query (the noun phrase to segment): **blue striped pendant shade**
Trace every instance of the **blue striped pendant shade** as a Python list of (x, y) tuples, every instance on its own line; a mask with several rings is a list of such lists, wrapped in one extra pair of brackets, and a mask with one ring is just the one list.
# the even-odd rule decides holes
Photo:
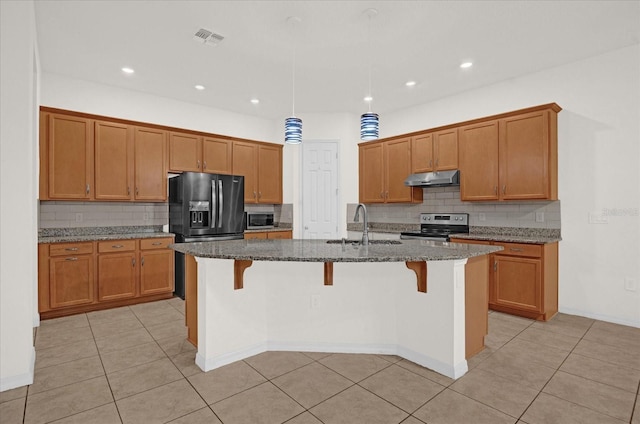
[(290, 144), (300, 144), (302, 141), (302, 119), (294, 117), (290, 117), (285, 119), (285, 143)]
[(368, 112), (361, 115), (361, 126), (360, 130), (361, 134), (361, 140), (366, 141), (371, 140), (375, 140), (379, 138), (379, 117), (377, 113), (372, 113)]

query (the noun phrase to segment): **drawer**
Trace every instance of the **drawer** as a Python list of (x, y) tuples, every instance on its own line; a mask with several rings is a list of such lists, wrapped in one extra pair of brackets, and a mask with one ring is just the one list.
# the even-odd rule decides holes
[(93, 253), (93, 242), (83, 242), (81, 243), (59, 243), (51, 244), (49, 248), (49, 255), (52, 256), (77, 255), (82, 254), (88, 254)]
[(140, 239), (140, 250), (166, 249), (168, 245), (174, 242), (173, 238), (169, 237), (165, 238), (156, 238)]
[(267, 238), (270, 239), (291, 239), (291, 232), (289, 231), (278, 231), (274, 232), (268, 232), (267, 234)]
[(103, 241), (98, 243), (98, 252), (101, 253), (115, 252), (130, 251), (134, 251), (136, 248), (136, 240), (115, 240), (111, 241)]
[(540, 258), (542, 255), (542, 246), (534, 244), (514, 243), (507, 243), (495, 242), (494, 245), (498, 246), (502, 246), (505, 250), (495, 253), (498, 255), (516, 256), (531, 257)]

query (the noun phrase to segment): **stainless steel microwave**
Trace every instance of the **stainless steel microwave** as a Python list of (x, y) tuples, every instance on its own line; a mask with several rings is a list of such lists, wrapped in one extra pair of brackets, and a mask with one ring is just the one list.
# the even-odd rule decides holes
[(246, 229), (253, 229), (274, 228), (274, 213), (266, 213), (246, 212)]

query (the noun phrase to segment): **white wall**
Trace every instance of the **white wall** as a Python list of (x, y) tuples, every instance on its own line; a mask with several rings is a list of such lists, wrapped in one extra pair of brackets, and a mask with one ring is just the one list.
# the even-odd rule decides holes
[[(625, 291), (624, 278), (640, 279), (640, 232), (638, 211), (640, 204), (640, 46), (636, 45), (596, 57), (464, 93), (427, 104), (381, 116), (381, 135), (385, 137), (552, 102), (558, 103), (563, 109), (559, 115), (559, 195), (562, 205), (562, 241), (560, 245), (560, 311), (640, 327), (640, 291)], [(608, 224), (589, 224), (589, 213), (604, 214), (611, 213)]]
[[(0, 391), (32, 383), (35, 354), (33, 339), (33, 327), (37, 322), (36, 290), (37, 282), (37, 189), (38, 171), (35, 165), (37, 161), (37, 124), (34, 119), (38, 93), (37, 78), (37, 60), (33, 1), (0, 1), (1, 30), (0, 39), (0, 111), (0, 229), (1, 233), (0, 244)], [(15, 183), (17, 177), (20, 184)]]

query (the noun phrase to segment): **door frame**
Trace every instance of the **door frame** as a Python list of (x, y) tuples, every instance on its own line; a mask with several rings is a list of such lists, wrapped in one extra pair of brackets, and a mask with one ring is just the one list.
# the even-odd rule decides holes
[(337, 139), (325, 139), (323, 140), (304, 140), (299, 153), (299, 179), (300, 183), (299, 188), (299, 202), (300, 206), (297, 220), (300, 224), (299, 229), (301, 237), (303, 239), (305, 226), (304, 217), (304, 177), (305, 173), (304, 164), (304, 153), (306, 149), (305, 146), (311, 144), (335, 144), (337, 156), (336, 161), (336, 179), (337, 183), (336, 206), (336, 223), (337, 229), (335, 235), (336, 239), (341, 234), (340, 227), (340, 223), (342, 218), (341, 207), (340, 208), (341, 203), (342, 191), (340, 187), (340, 160), (341, 156), (340, 141)]

